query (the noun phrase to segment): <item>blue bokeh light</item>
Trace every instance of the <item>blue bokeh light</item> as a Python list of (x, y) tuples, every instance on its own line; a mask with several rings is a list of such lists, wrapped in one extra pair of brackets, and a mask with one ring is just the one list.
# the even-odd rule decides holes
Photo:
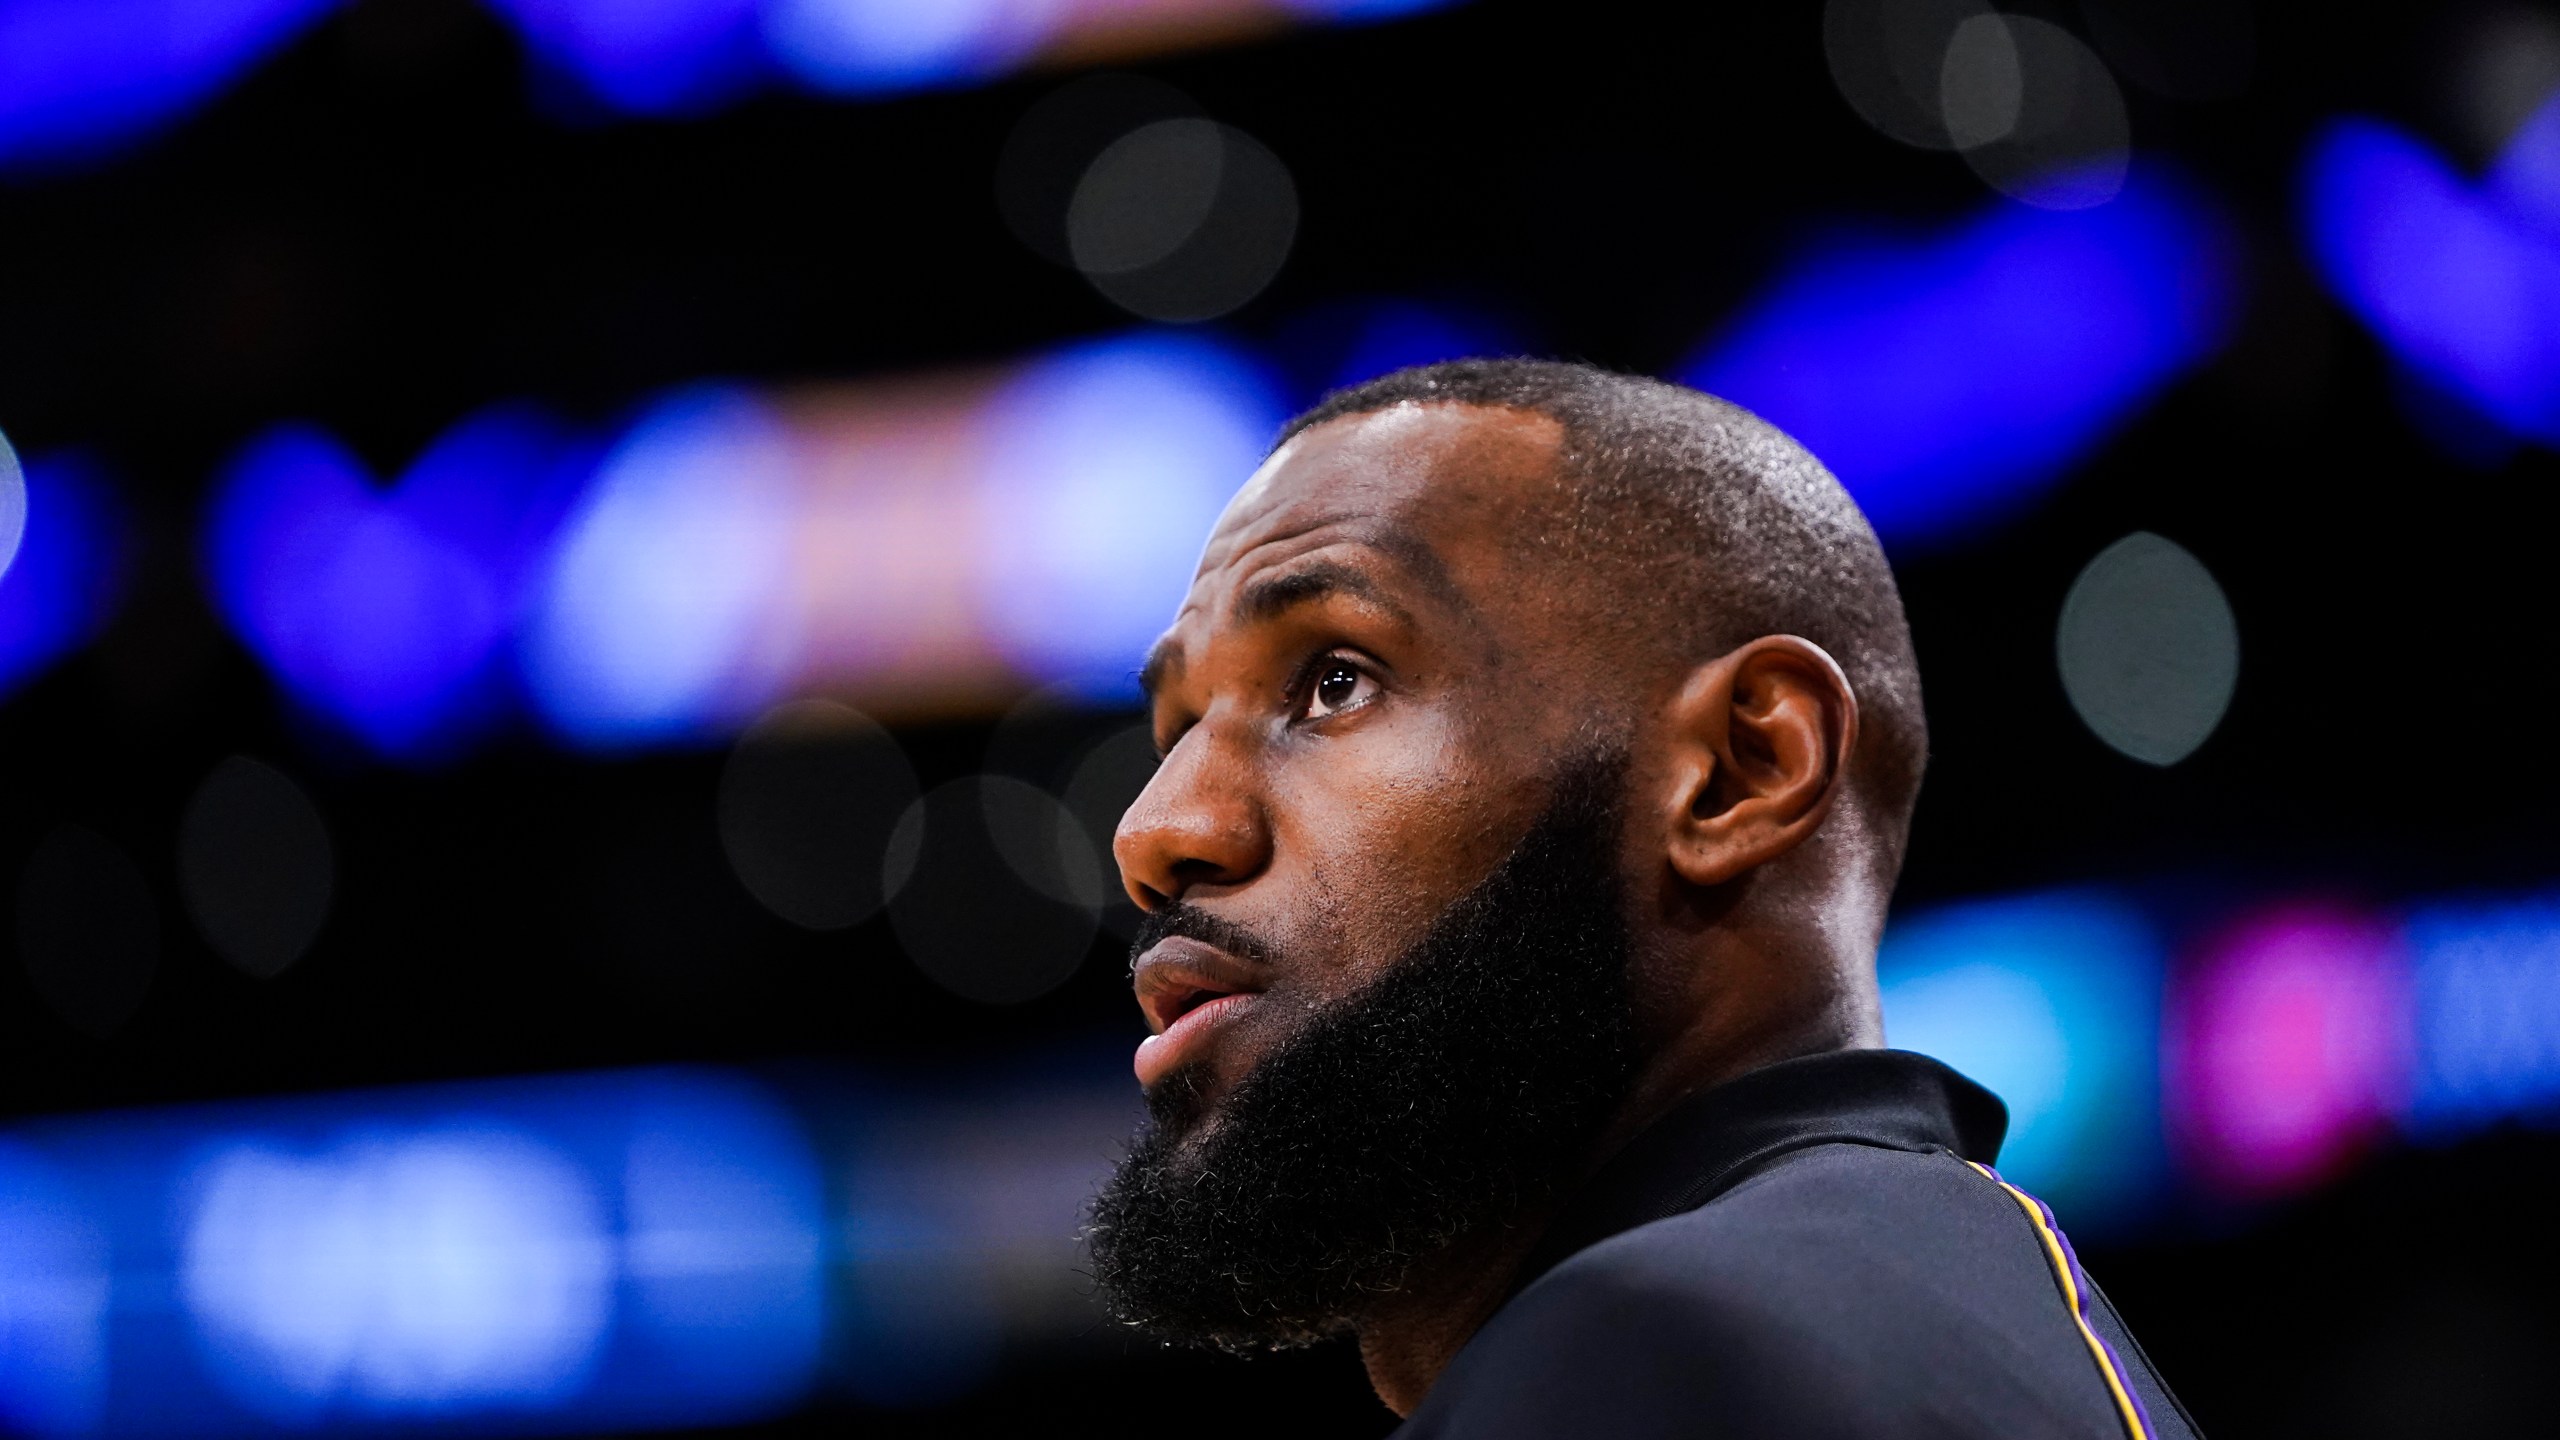
[(1074, 347), (1031, 366), (989, 409), (984, 601), (995, 637), (1015, 666), (1037, 681), (1068, 684), (1097, 699), (1134, 700), (1137, 659), (1176, 612), (1210, 529), (1228, 499), (1259, 464), (1284, 414), (1258, 365), (1204, 337), (1147, 332)]
[(2115, 200), (2065, 213), (2005, 201), (1941, 234), (1908, 236), (1872, 232), (1835, 239), (1796, 263), (1684, 367), (1681, 379), (1747, 407), (1798, 438), (1838, 475), (1888, 542), (1926, 542), (2005, 515), (2079, 463), (2177, 377), (2216, 349), (2228, 329), (2236, 289), (2223, 227), (2201, 198), (2153, 168), (2139, 167)]
[[(1052, 0), (482, 0), (518, 31), (544, 75), (569, 82), (576, 114), (600, 105), (610, 114), (689, 118), (741, 99), (779, 75), (823, 94), (857, 97), (984, 81), (1024, 64), (1062, 28), (1100, 25), (1125, 43), (1144, 31), (1108, 6), (1068, 6)], [(0, 0), (0, 172), (28, 172), (98, 163), (181, 120), (347, 0)], [(1456, 0), (1286, 0), (1285, 9), (1316, 23), (1365, 23), (1441, 8)], [(1188, 26), (1169, 13), (1165, 33), (1179, 42)], [(1247, 15), (1262, 8), (1262, 0), (1232, 0)]]
[(114, 153), (182, 117), (337, 5), (342, 0), (0, 0), (0, 169), (26, 171), (89, 162)]
[(793, 531), (802, 506), (789, 433), (763, 405), (734, 388), (703, 387), (672, 394), (650, 408), (614, 447), (559, 532), (517, 647), (531, 697), (555, 732), (584, 747), (607, 751), (708, 737), (761, 711), (784, 682), (796, 657), (795, 610), (782, 602), (795, 576)]
[(103, 1412), (108, 1381), (107, 1315), (113, 1279), (105, 1240), (57, 1168), (24, 1148), (0, 1141), (0, 1430), (21, 1434), (80, 1433), (94, 1428)]
[(121, 508), (100, 466), (80, 452), (64, 452), (30, 458), (23, 470), (25, 514), (17, 552), (0, 575), (0, 696), (11, 692), (93, 636), (112, 614), (123, 572), (124, 546)]
[(796, 1121), (767, 1089), (733, 1073), (691, 1069), (597, 1073), (34, 1122), (0, 1145), (0, 1421), (39, 1433), (149, 1436), (400, 1429), (524, 1434), (731, 1425), (764, 1419), (800, 1405), (818, 1379), (829, 1255), (822, 1171)]
[(780, 1411), (797, 1401), (819, 1366), (827, 1327), (823, 1198), (800, 1130), (760, 1089), (734, 1076), (653, 1074), (631, 1082), (635, 1116), (623, 1156), (623, 1347), (662, 1382), (739, 1414)]
[(794, 0), (765, 0), (761, 17), (765, 42), (777, 62), (794, 77), (820, 92), (850, 96), (895, 92), (984, 80), (1022, 61), (1046, 36), (1054, 15), (1047, 6), (1006, 0)]
[(2560, 99), (2529, 119), (2482, 182), (2472, 183), (2417, 138), (2381, 121), (2353, 117), (2333, 123), (2313, 141), (2303, 166), (2303, 209), (2313, 258), (2330, 289), (2425, 383), (2426, 399), (2453, 398), (2509, 435), (2560, 446), (2560, 228)]
[(2503, 903), (2434, 905), (2417, 910), (2406, 925), (2414, 1011), (2415, 1064), (2409, 1099), (2411, 1129), (2425, 1138), (2458, 1135), (2510, 1118), (2560, 1120), (2560, 900), (2544, 899)]
[(387, 491), (376, 486), (363, 462), (324, 432), (308, 426), (278, 427), (246, 446), (221, 479), (209, 518), (206, 561), (219, 612), (298, 701), (389, 757), (417, 762), (447, 758), (503, 717), (509, 700), (503, 646), (523, 605), (529, 571), (556, 520), (581, 452), (571, 437), (527, 408), (502, 405), (466, 419), (442, 437)]
[(250, 1409), (288, 1424), (307, 1424), (334, 1409), (391, 1414), (553, 1408), (589, 1383), (611, 1317), (613, 1257), (597, 1189), (571, 1158), (519, 1127), (473, 1119), (425, 1129), (355, 1134), (327, 1148), (305, 1151), (250, 1139), (218, 1144), (194, 1165), (178, 1287), (213, 1375)]
[(2166, 1164), (2158, 1123), (2160, 998), (2164, 960), (2160, 942), (2141, 910), (2101, 893), (2060, 892), (1971, 903), (1929, 912), (1894, 925), (1878, 956), (1888, 1043), (1936, 1056), (1999, 1094), (2010, 1108), (2010, 1131), (2000, 1159), (2003, 1173), (2047, 1199), (2071, 1221), (2102, 1226), (2123, 1219), (2152, 1195)]
[(516, 25), (530, 48), (544, 64), (573, 78), (587, 93), (617, 111), (640, 116), (683, 116), (701, 113), (746, 93), (761, 79), (762, 59), (756, 40), (756, 0), (486, 0)]

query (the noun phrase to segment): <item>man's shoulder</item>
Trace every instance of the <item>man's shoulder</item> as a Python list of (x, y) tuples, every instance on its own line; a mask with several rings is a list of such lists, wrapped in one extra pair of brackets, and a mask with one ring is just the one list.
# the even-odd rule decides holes
[(1524, 1326), (1584, 1324), (1607, 1310), (1623, 1311), (1662, 1334), (1739, 1347), (1759, 1366), (1839, 1374), (1844, 1369), (1896, 1396), (1933, 1389), (1954, 1375), (2005, 1390), (2021, 1375), (2059, 1378), (2073, 1396), (2085, 1390), (2092, 1364), (2057, 1290), (2051, 1265), (2019, 1207), (1996, 1183), (1954, 1156), (1834, 1143), (1809, 1149), (1753, 1177), (1709, 1204), (1633, 1229), (1571, 1257), (1516, 1298)]
[(1827, 1282), (1897, 1290), (1915, 1285), (1936, 1296), (1962, 1292), (1940, 1281), (1976, 1277), (1985, 1261), (2032, 1284), (2029, 1292), (2041, 1297), (2052, 1288), (2051, 1273), (2017, 1204), (1996, 1180), (1953, 1154), (1831, 1142), (1798, 1152), (1753, 1175), (1708, 1203), (1631, 1230), (1582, 1252), (1558, 1267), (1653, 1267), (1728, 1290), (1776, 1281), (1788, 1295), (1802, 1295), (1807, 1283)]
[(1833, 1143), (1792, 1155), (1706, 1204), (1621, 1233), (1570, 1257), (1525, 1290), (1515, 1303), (1530, 1313), (1600, 1293), (1634, 1292), (1701, 1318), (1826, 1322), (1837, 1319), (1826, 1293), (1849, 1287), (1873, 1298), (1915, 1289), (1936, 1296), (1947, 1288), (1930, 1282), (1965, 1250), (2013, 1251), (2017, 1219), (1979, 1175), (1954, 1157)]
[(1993, 1433), (2122, 1435), (2088, 1352), (2022, 1209), (1994, 1181), (1952, 1156), (1835, 1143), (1800, 1151), (1703, 1206), (1622, 1233), (1574, 1255), (1523, 1290), (1474, 1338), (1416, 1416), (1408, 1436), (1659, 1435), (1908, 1435)]

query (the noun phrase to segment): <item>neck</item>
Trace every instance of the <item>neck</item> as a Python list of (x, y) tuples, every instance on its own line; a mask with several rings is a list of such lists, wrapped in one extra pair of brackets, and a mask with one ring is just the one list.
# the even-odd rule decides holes
[[(1500, 1308), (1523, 1264), (1561, 1206), (1550, 1200), (1506, 1226), (1465, 1237), (1418, 1264), (1402, 1284), (1364, 1316), (1358, 1328), (1359, 1351), (1375, 1393), (1398, 1416), (1410, 1416), (1463, 1347)], [(1825, 1050), (1872, 1047), (1882, 1042), (1869, 1026), (1840, 1026), (1829, 1016), (1812, 1027), (1792, 1027), (1715, 1047), (1672, 1046), (1646, 1065), (1623, 1103), (1562, 1192), (1567, 1195), (1636, 1135), (1687, 1096), (1776, 1061)]]
[(1376, 1395), (1399, 1416), (1409, 1416), (1462, 1348), (1500, 1306), (1519, 1267), (1545, 1227), (1551, 1207), (1532, 1223), (1518, 1223), (1489, 1234), (1467, 1237), (1418, 1265), (1399, 1289), (1384, 1298), (1359, 1325), (1358, 1338), (1362, 1361)]

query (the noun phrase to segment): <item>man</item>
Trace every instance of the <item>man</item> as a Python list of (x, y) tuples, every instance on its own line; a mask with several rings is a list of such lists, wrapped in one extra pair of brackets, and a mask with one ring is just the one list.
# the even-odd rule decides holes
[(1917, 670), (1894, 579), (1864, 517), (1813, 457), (1755, 417), (1696, 392), (1571, 364), (1468, 360), (1407, 370), (1335, 395), (1298, 420), (1219, 520), (1184, 605), (1145, 669), (1162, 766), (1120, 826), (1115, 855), (1144, 916), (1133, 980), (1152, 1031), (1135, 1058), (1153, 1118), (1096, 1205), (1089, 1238), (1103, 1295), (1122, 1318), (1172, 1339), (1249, 1351), (1354, 1334), (1374, 1387), (1414, 1437), (1709, 1436), (2186, 1436), (2194, 1431), (2041, 1207), (1989, 1169), (2006, 1122), (1999, 1101), (1934, 1061), (1885, 1049), (1872, 965), (1926, 755)]

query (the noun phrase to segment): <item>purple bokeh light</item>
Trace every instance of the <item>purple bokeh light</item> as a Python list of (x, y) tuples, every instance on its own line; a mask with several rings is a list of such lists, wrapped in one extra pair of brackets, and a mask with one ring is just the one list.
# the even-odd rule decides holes
[(2262, 912), (2225, 933), (2171, 991), (2164, 1057), (2169, 1125), (2190, 1173), (2211, 1190), (2241, 1199), (2297, 1192), (2332, 1177), (2389, 1128), (2405, 1107), (2411, 1064), (2408, 982), (2399, 936), (2393, 927), (2348, 910), (2301, 904)]
[(362, 461), (326, 433), (307, 426), (284, 426), (253, 441), (223, 476), (210, 516), (207, 562), (219, 611), (297, 700), (389, 757), (412, 761), (444, 759), (503, 715), (507, 699), (503, 646), (517, 619), (530, 573), (578, 475), (579, 448), (566, 434), (526, 408), (501, 406), (463, 421), (435, 443), (394, 488), (379, 489)]
[(10, 693), (95, 635), (112, 613), (124, 571), (123, 512), (101, 466), (81, 452), (63, 452), (31, 458), (24, 467), (26, 509), (23, 532), (16, 554), (0, 572), (0, 694)]
[(2354, 117), (2336, 122), (2314, 140), (2304, 166), (2303, 203), (2312, 256), (2328, 286), (2432, 392), (2455, 399), (2509, 435), (2560, 446), (2560, 226), (2560, 99), (2529, 119), (2484, 178), (2474, 184), (2414, 136), (2380, 121)]
[(2088, 455), (2180, 374), (2218, 348), (2229, 326), (2236, 290), (2223, 224), (2199, 195), (2155, 172), (2139, 168), (2116, 199), (2084, 210), (2057, 211), (2004, 201), (1940, 234), (1853, 233), (1798, 261), (1683, 369), (1680, 379), (1749, 408), (1797, 438), (1838, 475), (1887, 541), (1929, 541), (1999, 517)]

